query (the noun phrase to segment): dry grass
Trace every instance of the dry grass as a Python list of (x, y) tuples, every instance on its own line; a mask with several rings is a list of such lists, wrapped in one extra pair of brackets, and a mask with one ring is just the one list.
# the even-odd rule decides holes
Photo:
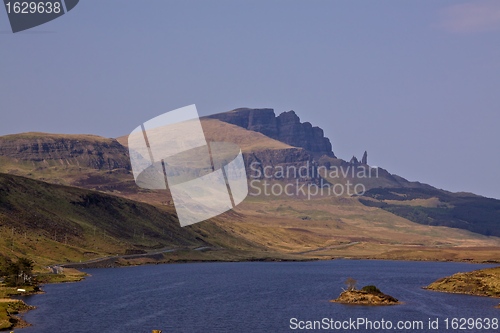
[(230, 124), (214, 119), (208, 119), (204, 118), (202, 121), (202, 127), (205, 133), (206, 139), (210, 142), (230, 142), (239, 145), (243, 152), (255, 152), (261, 150), (268, 149), (272, 150), (277, 149), (288, 149), (293, 147), (279, 141), (270, 138), (260, 133), (247, 130), (235, 125)]
[(414, 223), (380, 209), (362, 205), (356, 198), (340, 198), (332, 197), (309, 200), (265, 200), (261, 198), (250, 198), (238, 207), (237, 212), (243, 217), (239, 222), (223, 216), (223, 228), (236, 235), (279, 252), (302, 254), (307, 257), (326, 258), (342, 257), (415, 260), (500, 261), (500, 238), (488, 237), (453, 228), (429, 226)]
[[(260, 133), (247, 130), (238, 126), (227, 123), (214, 119), (202, 118), (201, 121), (202, 127), (208, 142), (230, 142), (238, 145), (245, 152), (253, 152), (266, 149), (284, 149), (293, 148), (293, 147), (279, 141), (270, 138)], [(119, 143), (128, 148), (128, 135), (116, 139)]]
[(18, 300), (13, 300), (10, 299), (6, 300), (0, 300), (0, 330), (12, 329), (14, 327), (25, 327), (29, 325), (16, 316), (20, 312), (24, 312), (34, 308), (29, 306), (22, 301)]
[(77, 140), (82, 141), (108, 143), (112, 141), (112, 139), (105, 138), (100, 136), (88, 134), (57, 134), (38, 132), (25, 132), (27, 133), (14, 134), (10, 135), (0, 136), (0, 141), (7, 141), (28, 140), (39, 139), (44, 141), (49, 140), (58, 140), (62, 139), (73, 140)]
[(467, 294), (500, 298), (500, 267), (494, 267), (496, 268), (491, 268), (462, 273), (458, 273), (448, 277), (437, 280), (428, 286), (427, 289), (445, 292)]
[(63, 274), (57, 274), (39, 273), (37, 277), (37, 281), (42, 284), (51, 283), (60, 283), (77, 282), (82, 280), (88, 275), (76, 269), (72, 268), (64, 268)]
[(446, 205), (439, 200), (439, 198), (434, 197), (432, 198), (427, 199), (423, 199), (401, 200), (402, 201), (394, 200), (384, 200), (385, 203), (396, 205), (414, 206), (418, 206), (430, 208), (434, 208)]

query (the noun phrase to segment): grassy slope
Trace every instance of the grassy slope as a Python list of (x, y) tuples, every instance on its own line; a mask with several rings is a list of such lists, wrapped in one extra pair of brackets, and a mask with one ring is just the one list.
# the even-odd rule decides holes
[(66, 139), (70, 139), (84, 141), (92, 141), (109, 143), (113, 140), (96, 135), (86, 134), (58, 134), (38, 132), (28, 132), (24, 133), (16, 134), (1, 136), (2, 141), (34, 140), (49, 140)]
[(84, 260), (111, 254), (122, 254), (128, 249), (150, 249), (170, 247), (175, 248), (193, 248), (201, 246), (220, 247), (245, 251), (262, 251), (249, 242), (234, 237), (211, 222), (207, 222), (184, 228), (180, 227), (175, 216), (165, 209), (98, 192), (50, 184), (16, 176), (0, 174), (0, 254), (7, 257), (26, 256), (32, 257), (39, 265)]
[(208, 142), (229, 141), (236, 144), (241, 148), (243, 152), (253, 152), (266, 149), (288, 149), (293, 147), (282, 142), (270, 138), (260, 133), (247, 130), (237, 126), (214, 119), (203, 118), (202, 121), (202, 127)]
[[(206, 138), (208, 142), (229, 142), (237, 144), (244, 152), (250, 152), (265, 149), (284, 149), (293, 148), (293, 147), (279, 141), (270, 138), (260, 133), (244, 129), (235, 125), (229, 124), (215, 119), (203, 118), (201, 120), (202, 127)], [(128, 136), (124, 136), (116, 139), (122, 146), (128, 147)]]
[(334, 197), (324, 197), (311, 200), (251, 197), (238, 207), (236, 211), (246, 218), (240, 222), (227, 220), (224, 226), (226, 229), (254, 242), (278, 251), (289, 253), (300, 253), (321, 258), (344, 257), (415, 260), (453, 260), (500, 261), (500, 238), (489, 237), (454, 228), (420, 225), (380, 209), (363, 205), (356, 198)]

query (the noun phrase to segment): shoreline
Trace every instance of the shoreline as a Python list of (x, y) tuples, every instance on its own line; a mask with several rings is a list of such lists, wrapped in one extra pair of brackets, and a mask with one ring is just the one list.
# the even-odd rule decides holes
[(81, 281), (89, 274), (73, 269), (69, 269), (69, 274), (48, 274), (44, 273), (38, 274), (43, 279), (36, 285), (40, 288), (36, 291), (33, 285), (26, 291), (22, 292), (17, 291), (17, 289), (22, 287), (3, 287), (5, 294), (4, 298), (0, 298), (0, 303), (13, 305), (20, 304), (20, 307), (14, 307), (14, 311), (10, 312), (8, 308), (6, 308), (6, 321), (12, 323), (12, 325), (8, 327), (7, 326), (0, 328), (0, 332), (25, 328), (33, 325), (25, 320), (24, 320), (23, 316), (28, 312), (36, 309), (36, 307), (28, 304), (22, 298), (27, 296), (42, 295), (46, 293), (41, 287), (47, 284), (69, 283), (73, 283)]
[(259, 252), (237, 251), (218, 248), (202, 248), (198, 249), (176, 248), (147, 253), (110, 256), (101, 257), (81, 262), (73, 262), (58, 264), (56, 265), (66, 268), (82, 269), (91, 268), (100, 268), (123, 267), (151, 264), (199, 263), (216, 262), (299, 262), (316, 261), (339, 260), (362, 260), (385, 261), (422, 262), (449, 262), (479, 264), (488, 264), (495, 265), (500, 264), (500, 260), (457, 259), (421, 258), (420, 259), (412, 258), (411, 259), (400, 257), (389, 258), (377, 256), (305, 256), (301, 254), (293, 253)]
[[(500, 266), (494, 266), (496, 267), (485, 268), (467, 272), (459, 272), (447, 277), (443, 277), (431, 283), (422, 289), (438, 292), (453, 294), (458, 294), (491, 298), (500, 299)], [(500, 309), (500, 303), (495, 307)]]
[[(433, 292), (439, 293), (454, 294), (471, 296), (487, 298), (499, 299), (500, 301), (500, 296), (493, 296), (477, 294), (474, 293), (450, 291), (444, 290), (440, 290), (432, 289), (427, 286), (423, 286), (422, 289)], [(497, 306), (495, 307), (500, 307), (500, 304)]]

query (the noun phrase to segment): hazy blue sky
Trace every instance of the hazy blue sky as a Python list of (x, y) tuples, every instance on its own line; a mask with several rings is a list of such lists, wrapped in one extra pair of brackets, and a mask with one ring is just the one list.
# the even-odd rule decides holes
[(500, 130), (500, 1), (250, 1), (82, 0), (75, 9), (58, 19), (22, 33), (11, 34), (5, 10), (0, 11), (0, 135), (28, 131), (67, 133), (90, 133), (110, 137), (125, 135), (142, 122), (172, 109), (195, 103), (201, 115), (221, 112), (240, 107), (272, 107), (278, 113), (294, 109), (301, 118), (323, 128), (333, 144), (333, 151), (341, 158), (348, 159), (354, 154), (359, 157), (368, 149), (370, 164), (380, 166), (411, 180), (417, 180), (453, 191), (469, 191), (500, 199)]

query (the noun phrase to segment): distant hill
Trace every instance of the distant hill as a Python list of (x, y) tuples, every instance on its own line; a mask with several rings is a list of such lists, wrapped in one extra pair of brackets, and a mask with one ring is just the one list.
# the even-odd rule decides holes
[(377, 207), (417, 223), (433, 226), (445, 226), (463, 229), (488, 236), (500, 236), (500, 200), (492, 199), (470, 194), (453, 193), (433, 188), (394, 188), (390, 189), (384, 188), (375, 188), (366, 192), (360, 202), (368, 206)]
[(41, 163), (39, 167), (62, 166), (76, 166), (82, 168), (90, 168), (100, 170), (110, 170), (122, 168), (130, 171), (130, 164), (128, 156), (128, 151), (114, 139), (108, 139), (93, 135), (72, 135), (37, 133), (25, 133), (0, 137), (0, 156), (9, 158), (18, 165), (29, 167), (37, 166), (37, 162)]

